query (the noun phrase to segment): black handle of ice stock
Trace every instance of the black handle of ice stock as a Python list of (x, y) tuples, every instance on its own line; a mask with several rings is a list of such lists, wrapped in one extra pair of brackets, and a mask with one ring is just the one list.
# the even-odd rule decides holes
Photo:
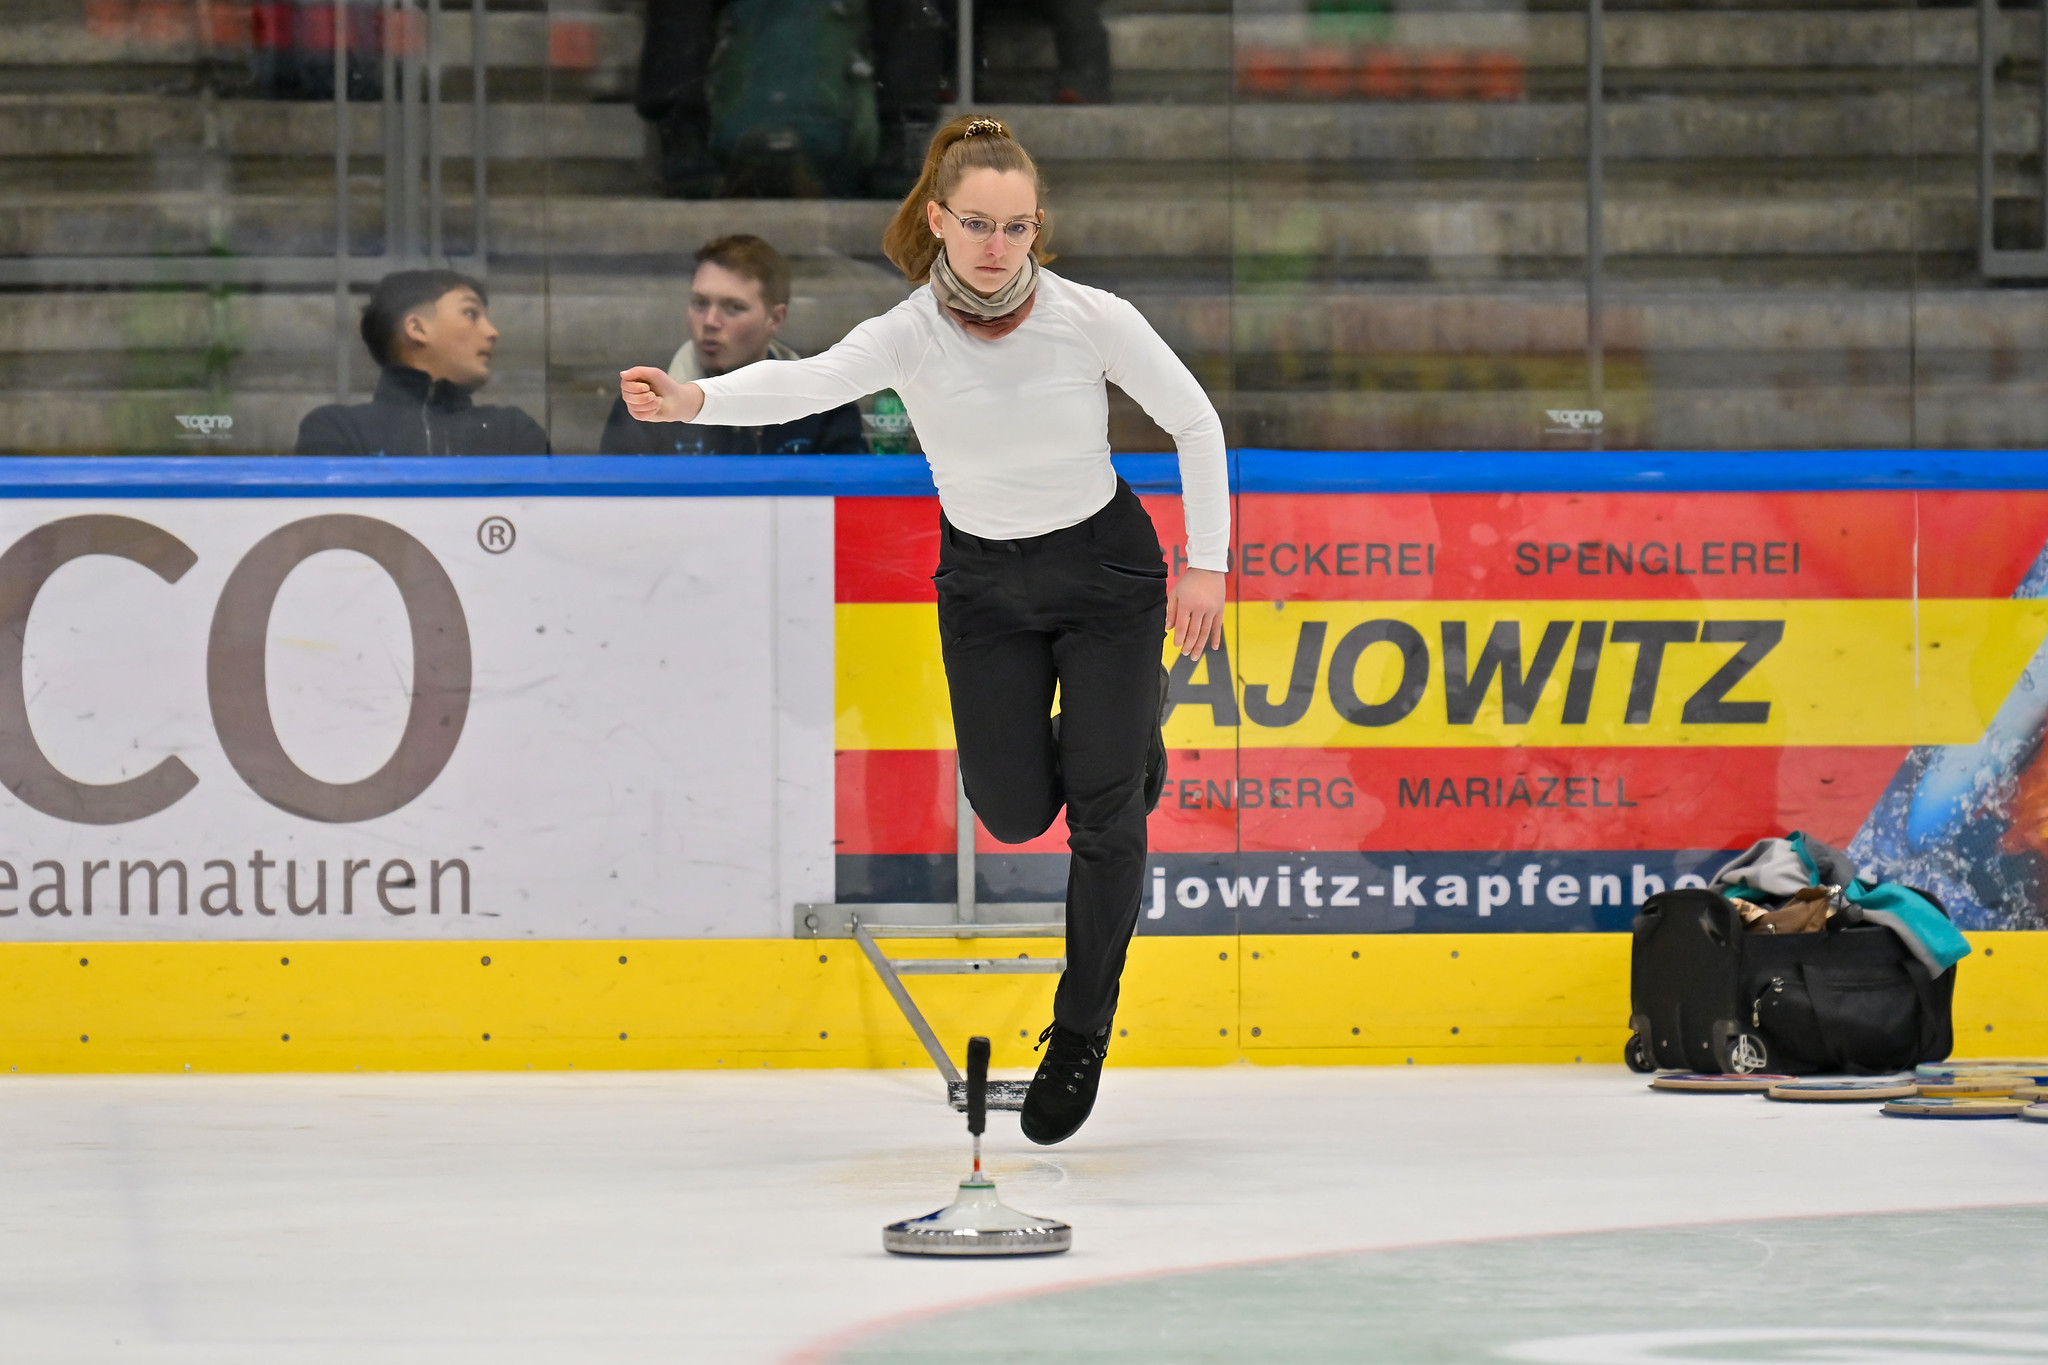
[(968, 1127), (971, 1134), (978, 1136), (985, 1131), (987, 1085), (991, 1048), (989, 1039), (984, 1036), (970, 1037), (967, 1053), (967, 1076), (966, 1087)]

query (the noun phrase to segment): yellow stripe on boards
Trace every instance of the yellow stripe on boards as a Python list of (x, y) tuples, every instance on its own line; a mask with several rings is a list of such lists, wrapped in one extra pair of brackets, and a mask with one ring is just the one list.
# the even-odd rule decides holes
[(1629, 937), (1617, 934), (1399, 935), (1372, 936), (1268, 935), (1243, 937), (1242, 1005), (1248, 1054), (1328, 1049), (1400, 1050), (1404, 1057), (1425, 1045), (1434, 1057), (1450, 1051), (1478, 1060), (1618, 1060), (1628, 1035)]
[[(657, 940), (627, 941), (23, 944), (0, 944), (0, 1075), (43, 1072), (654, 1069), (738, 1067), (929, 1068), (929, 1063), (874, 972), (848, 940)], [(1540, 934), (1139, 937), (1132, 945), (1112, 1048), (1112, 1065), (1618, 1062), (1629, 1010), (1629, 937), (1620, 934)], [(2048, 933), (1971, 933), (1975, 953), (1961, 964), (1955, 1006), (1956, 1056), (2048, 1055)], [(956, 1056), (972, 1033), (991, 1036), (997, 1068), (1032, 1067), (1031, 1043), (1050, 1016), (1052, 976), (908, 977), (907, 987)], [(884, 945), (893, 956), (982, 956), (1058, 952), (1056, 940), (901, 941)]]
[(2048, 1057), (2048, 932), (1990, 931), (1965, 934), (1974, 951), (1957, 966), (1957, 989), (1953, 1006), (1955, 1058), (2024, 1055)]
[[(1213, 654), (1186, 681), (1199, 698), (1176, 707), (1166, 732), (1173, 747), (1444, 747), (1668, 745), (1793, 746), (1960, 744), (1977, 740), (2048, 633), (2048, 601), (1940, 599), (1757, 602), (1255, 603), (1234, 605), (1225, 626), (1233, 676), (1226, 695), (1212, 685)], [(838, 745), (844, 748), (911, 749), (953, 746), (933, 606), (847, 603), (839, 607)], [(1315, 685), (1291, 713), (1284, 705), (1306, 642)], [(1509, 683), (1516, 684), (1524, 713), (1508, 714)], [(1254, 686), (1264, 709), (1246, 706), (1246, 685)]]
[[(916, 1038), (856, 944), (843, 940), (789, 940), (0, 944), (0, 1072), (239, 1071), (633, 1069), (744, 1067), (930, 1067)], [(1125, 1039), (1131, 1061), (1152, 1065), (1221, 1063), (1236, 1057), (1236, 940), (1162, 937), (1134, 944), (1123, 987)], [(1032, 1045), (1048, 1021), (1056, 978), (1049, 975), (907, 977), (907, 987), (960, 1060), (970, 1034), (990, 1035), (999, 1067), (1034, 1067)], [(886, 941), (891, 957), (1057, 955), (1058, 940)]]

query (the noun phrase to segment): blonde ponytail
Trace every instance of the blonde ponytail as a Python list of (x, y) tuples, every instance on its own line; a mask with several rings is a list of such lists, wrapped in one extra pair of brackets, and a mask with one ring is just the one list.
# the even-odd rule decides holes
[[(929, 202), (944, 203), (969, 170), (1020, 171), (1032, 177), (1042, 208), (1045, 197), (1044, 185), (1035, 162), (1001, 122), (983, 116), (963, 115), (944, 125), (933, 135), (919, 180), (896, 211), (882, 238), (883, 253), (913, 285), (926, 282), (941, 247), (939, 238), (931, 232), (924, 206)], [(1056, 258), (1047, 248), (1051, 227), (1049, 217), (1032, 244), (1033, 257), (1042, 265)]]

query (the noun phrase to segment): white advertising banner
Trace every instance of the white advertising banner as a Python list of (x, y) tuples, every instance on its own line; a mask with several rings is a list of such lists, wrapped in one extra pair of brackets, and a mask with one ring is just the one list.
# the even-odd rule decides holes
[(377, 498), (15, 500), (0, 510), (0, 940), (786, 937), (794, 902), (833, 899), (833, 504), (826, 498)]

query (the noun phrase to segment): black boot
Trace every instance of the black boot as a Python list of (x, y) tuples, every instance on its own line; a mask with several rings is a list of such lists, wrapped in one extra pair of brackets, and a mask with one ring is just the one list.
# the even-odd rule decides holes
[(1157, 716), (1147, 757), (1144, 792), (1146, 810), (1148, 814), (1156, 810), (1162, 796), (1167, 776), (1168, 756), (1163, 734), (1163, 728), (1169, 707), (1170, 674), (1162, 665)]
[(1033, 1142), (1042, 1145), (1057, 1144), (1073, 1134), (1088, 1118), (1096, 1098), (1109, 1035), (1107, 1024), (1092, 1037), (1053, 1023), (1039, 1036), (1046, 1053), (1029, 1087), (1020, 1116), (1021, 1132)]

